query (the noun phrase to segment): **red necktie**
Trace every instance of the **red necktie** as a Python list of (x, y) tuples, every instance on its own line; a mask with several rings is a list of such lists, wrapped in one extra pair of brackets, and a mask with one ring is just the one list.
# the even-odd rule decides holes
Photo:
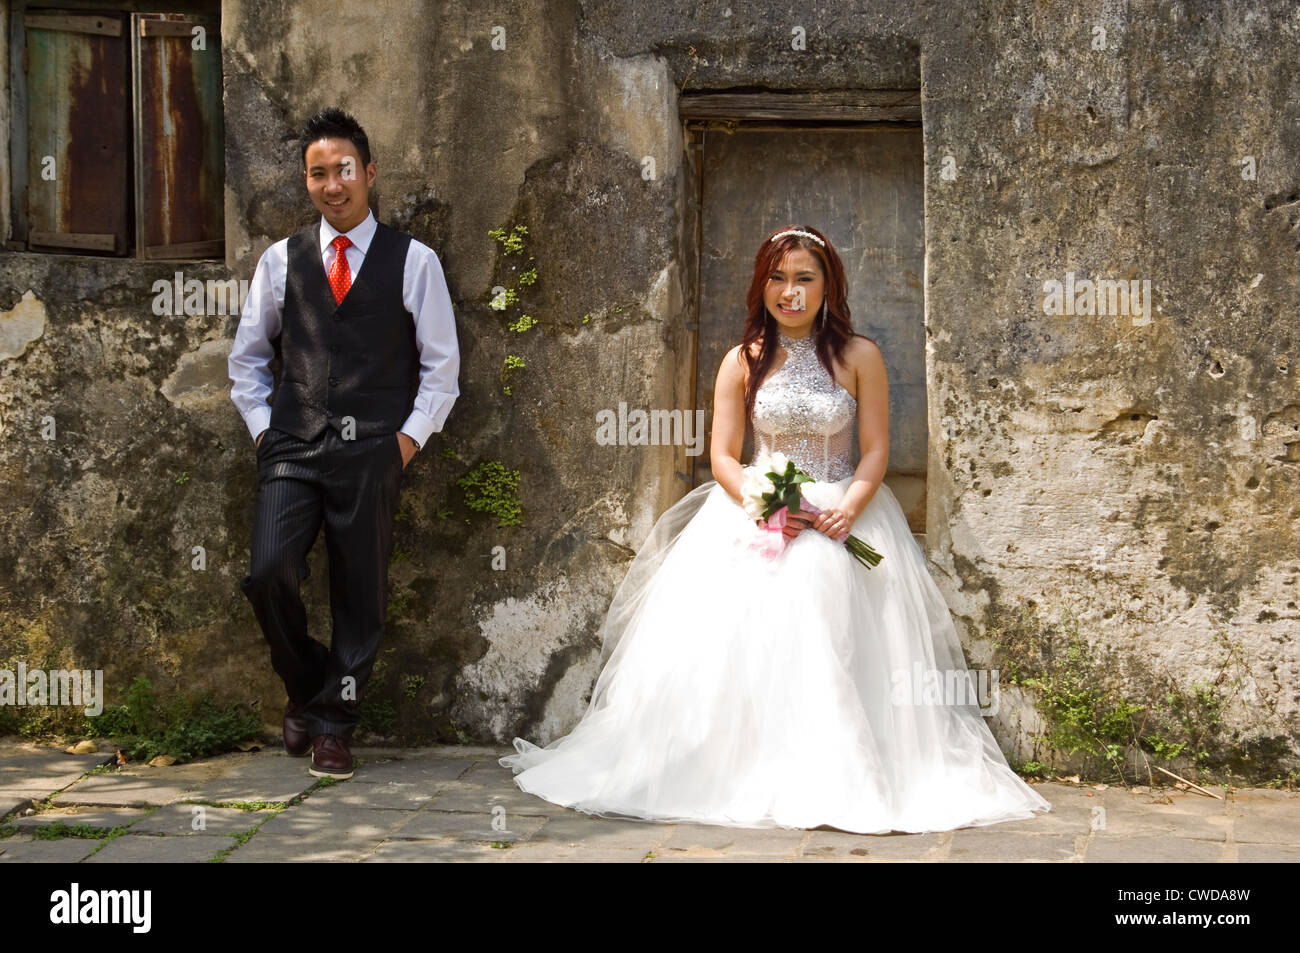
[(351, 274), (345, 253), (345, 249), (352, 245), (351, 241), (344, 235), (339, 235), (332, 242), (337, 254), (328, 275), (329, 284), (337, 303), (341, 304), (351, 285)]

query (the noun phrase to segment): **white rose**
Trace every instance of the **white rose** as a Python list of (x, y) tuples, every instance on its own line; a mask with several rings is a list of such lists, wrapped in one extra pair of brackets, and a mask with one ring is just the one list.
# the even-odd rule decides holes
[(763, 471), (754, 466), (749, 466), (743, 472), (741, 490), (742, 504), (747, 514), (755, 519), (762, 518), (762, 513), (766, 504), (762, 497), (766, 493), (773, 493), (775, 488), (771, 480), (765, 476)]

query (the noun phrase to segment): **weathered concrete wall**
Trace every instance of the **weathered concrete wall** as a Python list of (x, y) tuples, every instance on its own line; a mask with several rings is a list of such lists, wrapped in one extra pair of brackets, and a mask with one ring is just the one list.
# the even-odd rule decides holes
[[(950, 603), (987, 642), (981, 654), (1003, 669), (1067, 670), (1062, 629), (1045, 637), (1067, 610), (1077, 618), (1078, 688), (1091, 686), (1146, 707), (1142, 732), (1187, 742), (1186, 755), (1263, 776), (1295, 765), (1298, 719), (1297, 484), (1300, 479), (1300, 396), (1294, 370), (1300, 204), (1299, 14), (1290, 2), (1081, 4), (1051, 2), (1030, 4), (925, 4), (922, 52), (927, 181), (928, 311), (930, 359), (932, 553), (948, 570)], [(1149, 279), (1150, 315), (1045, 315), (1044, 281), (1066, 279)], [(951, 155), (956, 177), (939, 174)]]
[[(376, 212), (439, 251), (455, 301), (462, 352), (461, 396), (447, 424), (405, 471), (388, 635), (371, 691), (370, 727), (393, 739), (551, 740), (576, 722), (596, 672), (595, 630), (629, 557), (682, 485), (683, 447), (598, 447), (595, 412), (613, 407), (687, 407), (686, 266), (679, 260), (682, 187), (678, 91), (922, 88), (925, 145), (931, 454), (927, 543), (935, 574), (964, 628), (973, 663), (1003, 672), (997, 734), (1015, 758), (1090, 768), (1061, 739), (1063, 696), (1091, 687), (1095, 721), (1126, 700), (1147, 710), (1128, 733), (1207, 752), (1199, 762), (1265, 778), (1296, 765), (1296, 496), (1300, 403), (1291, 369), (1300, 183), (1295, 58), (1300, 22), (1285, 3), (1210, 4), (862, 3), (819, 11), (686, 3), (377, 3), (340, 9), (250, 0), (223, 4), (229, 269), (247, 278), (264, 247), (311, 219), (292, 136), (310, 111), (338, 103), (367, 126), (379, 170)], [(105, 668), (112, 699), (136, 676), (258, 700), (273, 725), (282, 693), (236, 580), (245, 573), (255, 474), (252, 445), (229, 399), (224, 359), (238, 319), (153, 316), (150, 289), (172, 266), (7, 254), (0, 276), (1, 327), (0, 412), (3, 416), (0, 662), (26, 652)], [(1151, 280), (1150, 323), (1123, 316), (1045, 315), (1044, 281), (1091, 278)], [(521, 471), (524, 524), (504, 529), (466, 509), (455, 480), (489, 459)], [(512, 284), (520, 266), (486, 232), (522, 224), (539, 278), (506, 317), (487, 306), (494, 286)], [(315, 634), (329, 631), (325, 552), (318, 541), (305, 590)], [(526, 362), (502, 393), (505, 356)], [(524, 334), (506, 327), (522, 311), (540, 322)], [(40, 440), (42, 415), (58, 420), (58, 440)], [(207, 572), (190, 569), (192, 545), (206, 547)], [(807, 30), (808, 51), (790, 50), (792, 26)], [(505, 547), (506, 569), (491, 569), (493, 546)], [(642, 179), (642, 157), (655, 156), (657, 177)], [(1254, 156), (1257, 178), (1242, 179), (1244, 157)], [(1166, 699), (1188, 699), (1182, 722)]]

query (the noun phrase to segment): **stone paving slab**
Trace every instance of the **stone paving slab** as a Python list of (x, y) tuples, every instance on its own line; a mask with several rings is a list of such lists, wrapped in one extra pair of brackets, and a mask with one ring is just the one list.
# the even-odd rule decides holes
[(0, 790), (0, 819), (34, 807), (52, 793), (38, 789), (27, 790), (19, 789)]
[(377, 839), (373, 840), (341, 841), (337, 837), (267, 834), (259, 830), (257, 834), (235, 850), (225, 858), (224, 863), (323, 863), (358, 862), (381, 842)]
[(517, 815), (506, 820), (507, 830), (493, 829), (493, 816), (486, 814), (474, 814), (432, 811), (422, 811), (390, 836), (394, 839), (419, 839), (426, 840), (443, 839), (464, 842), (490, 843), (494, 842), (515, 843), (533, 837), (546, 821), (544, 817)]
[(1106, 839), (1096, 839), (1088, 846), (1082, 860), (1086, 863), (1113, 862), (1160, 863), (1216, 863), (1223, 859), (1225, 845), (1202, 839), (1184, 839), (1158, 835), (1152, 836), (1117, 837)]
[(500, 863), (541, 863), (564, 862), (599, 863), (645, 863), (647, 853), (636, 849), (586, 847), (585, 845), (569, 845), (561, 843), (527, 843), (507, 849)]
[(451, 758), (410, 755), (403, 757), (375, 755), (362, 748), (353, 749), (354, 758), (357, 762), (351, 781), (362, 784), (406, 783), (436, 787), (439, 783), (460, 780), (483, 759)]
[(310, 799), (311, 805), (318, 806), (405, 810), (414, 811), (426, 806), (435, 795), (438, 788), (436, 784), (417, 782), (401, 782), (395, 781), (354, 784), (354, 779), (326, 786), (312, 792)]
[(730, 855), (723, 852), (711, 853), (692, 853), (670, 852), (662, 855), (652, 855), (646, 858), (645, 862), (657, 864), (664, 863), (670, 864), (679, 863), (782, 863), (805, 862), (825, 862), (815, 858), (797, 857), (786, 854), (742, 854)]
[(1240, 843), (1300, 846), (1300, 794), (1288, 792), (1261, 790), (1235, 792), (1231, 808), (1233, 820), (1233, 838)]
[(545, 822), (529, 840), (530, 844), (545, 844), (567, 847), (581, 847), (588, 850), (629, 849), (640, 852), (641, 857), (668, 839), (671, 834), (671, 826), (657, 823), (607, 819), (572, 813), (566, 815), (547, 818)]
[(778, 828), (742, 828), (682, 823), (674, 826), (658, 844), (655, 852), (662, 857), (677, 854), (694, 853), (704, 857), (711, 853), (739, 854), (760, 854), (770, 856), (793, 856), (807, 835), (807, 831)]
[(944, 860), (951, 834), (944, 833), (861, 835), (819, 830), (813, 830), (801, 849), (802, 859), (882, 861)]
[(294, 758), (278, 749), (254, 753), (241, 753), (210, 760), (217, 770), (210, 769), (192, 780), (184, 794), (186, 801), (286, 803), (300, 796), (317, 785), (318, 779), (309, 774), (310, 757)]
[(1240, 843), (1249, 843), (1300, 846), (1300, 812), (1287, 816), (1240, 816), (1233, 818), (1233, 838)]
[(1104, 792), (1058, 782), (1045, 782), (1034, 786), (1036, 791), (1052, 804), (1051, 812), (1020, 820), (988, 825), (996, 830), (1012, 833), (1056, 833), (1087, 834), (1090, 829), (1097, 812), (1104, 807)]
[(79, 755), (68, 755), (61, 747), (7, 742), (0, 746), (0, 790), (41, 790), (45, 797), (71, 784), (88, 771), (115, 758), (114, 752)]
[(103, 849), (87, 859), (85, 863), (202, 863), (210, 861), (222, 850), (231, 846), (234, 842), (230, 837), (175, 837), (129, 833), (115, 838), (105, 845)]
[(986, 828), (957, 830), (953, 832), (946, 859), (952, 862), (1068, 862), (1076, 858), (1075, 835), (1050, 833), (1038, 834), (996, 831), (997, 824)]
[[(239, 834), (258, 826), (275, 813), (269, 810), (255, 811), (177, 803), (160, 808), (131, 826), (130, 834), (139, 834), (186, 836), (210, 836)], [(195, 823), (202, 823), (202, 828), (196, 828)]]
[(1252, 844), (1242, 844), (1237, 847), (1237, 862), (1242, 863), (1300, 863), (1300, 847), (1290, 846), (1279, 846)]
[(355, 808), (347, 806), (318, 808), (309, 801), (281, 812), (268, 820), (260, 827), (255, 839), (266, 837), (299, 837), (307, 839), (327, 838), (336, 842), (353, 841), (381, 841), (397, 828), (412, 818), (412, 812), (398, 810)]
[(82, 861), (100, 846), (101, 840), (89, 838), (64, 838), (46, 841), (16, 835), (0, 841), (0, 863), (74, 863)]
[(168, 804), (180, 799), (186, 792), (188, 786), (180, 779), (172, 781), (167, 769), (157, 768), (142, 774), (138, 771), (91, 775), (80, 780), (54, 798), (52, 805), (63, 807), (72, 805), (138, 807)]
[(1097, 818), (1098, 827), (1094, 833), (1098, 839), (1156, 835), (1176, 836), (1182, 838), (1202, 839), (1222, 843), (1226, 841), (1232, 819), (1226, 816), (1200, 817), (1190, 814), (1146, 814), (1113, 810), (1108, 807), (1105, 814)]
[(1163, 790), (1137, 793), (1113, 786), (1103, 792), (1102, 805), (1105, 814), (1096, 819), (1098, 836), (1140, 836), (1158, 834), (1175, 835), (1181, 837), (1226, 842), (1230, 819), (1227, 799), (1219, 800), (1196, 794)]
[(570, 809), (552, 803), (513, 787), (507, 788), (498, 785), (488, 786), (460, 781), (443, 789), (429, 803), (429, 807), (434, 810), (472, 813), (490, 813), (498, 806), (510, 817), (515, 815), (536, 816), (558, 816), (573, 813)]
[(494, 848), (475, 843), (414, 840), (391, 840), (381, 844), (361, 859), (367, 863), (465, 863), (496, 863), (502, 861), (508, 852), (509, 848)]
[(15, 818), (11, 824), (26, 832), (38, 827), (50, 826), (60, 822), (69, 827), (83, 826), (99, 829), (111, 829), (115, 827), (128, 827), (149, 815), (147, 810), (128, 808), (78, 808), (66, 810), (52, 810)]

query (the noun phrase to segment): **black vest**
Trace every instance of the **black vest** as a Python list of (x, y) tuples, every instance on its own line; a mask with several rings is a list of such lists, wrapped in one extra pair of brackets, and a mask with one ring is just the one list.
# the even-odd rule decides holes
[(411, 412), (418, 390), (419, 356), (412, 315), (403, 304), (404, 267), (411, 237), (379, 223), (361, 266), (341, 304), (336, 304), (323, 266), (318, 222), (288, 239), (287, 274), (281, 332), (274, 345), (282, 360), (282, 374), (272, 404), (271, 427), (311, 442), (330, 425), (343, 436), (349, 417), (354, 423), (354, 439), (396, 432)]

